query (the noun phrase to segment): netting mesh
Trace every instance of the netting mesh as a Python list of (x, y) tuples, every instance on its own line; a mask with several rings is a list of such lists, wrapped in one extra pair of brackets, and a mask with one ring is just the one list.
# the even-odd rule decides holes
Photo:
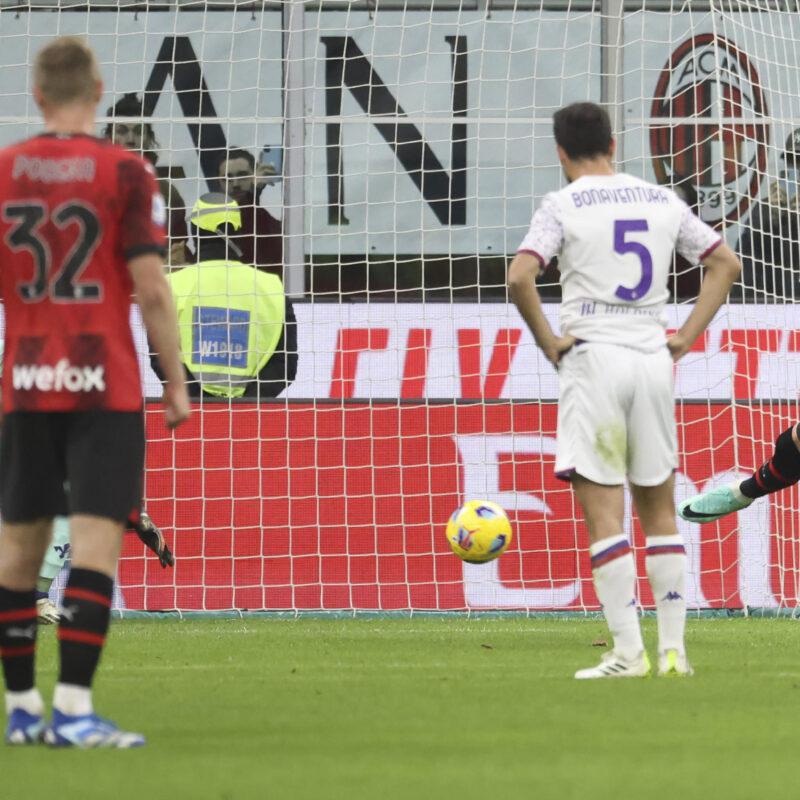
[[(248, 262), (282, 275), (297, 316), (297, 374), (277, 399), (259, 403), (202, 401), (191, 422), (174, 437), (163, 428), (157, 403), (148, 404), (147, 500), (150, 512), (174, 545), (177, 567), (164, 572), (135, 539), (127, 542), (120, 572), (121, 602), (133, 609), (307, 609), (598, 608), (584, 551), (587, 538), (571, 492), (553, 476), (557, 379), (506, 296), (505, 269), (543, 195), (564, 184), (551, 136), (552, 112), (568, 102), (589, 99), (608, 103), (616, 127), (620, 167), (646, 179), (675, 186), (741, 255), (745, 273), (733, 297), (675, 372), (681, 467), (676, 479), (678, 499), (758, 466), (796, 412), (800, 320), (794, 304), (798, 281), (798, 174), (793, 155), (800, 147), (800, 17), (794, 4), (761, 2), (687, 3), (348, 3), (147, 7), (0, 4), (0, 63), (4, 77), (0, 144), (34, 134), (41, 125), (28, 88), (36, 49), (57, 33), (82, 33), (98, 53), (105, 86), (97, 135), (125, 133), (154, 160), (171, 214), (171, 268), (193, 260), (185, 213), (206, 191), (243, 189), (242, 202), (256, 206)], [(712, 526), (681, 525), (690, 556), (690, 606), (794, 607), (798, 597), (797, 496), (793, 489)], [(494, 499), (509, 510), (517, 535), (512, 549), (489, 567), (464, 566), (449, 553), (442, 533), (448, 516), (464, 499)], [(669, 328), (678, 328), (699, 288), (701, 268), (676, 260)], [(161, 394), (138, 317), (133, 317), (147, 397)], [(558, 265), (550, 265), (540, 284), (551, 323), (558, 325)], [(644, 576), (642, 535), (635, 520), (629, 524)], [(132, 113), (118, 103), (131, 93), (139, 106)], [(646, 607), (653, 601), (643, 580), (639, 598)]]

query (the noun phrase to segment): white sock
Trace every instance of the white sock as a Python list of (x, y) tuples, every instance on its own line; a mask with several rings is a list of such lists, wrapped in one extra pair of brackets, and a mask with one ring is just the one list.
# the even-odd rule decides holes
[(22, 709), (31, 714), (38, 715), (43, 715), (45, 710), (43, 701), (39, 692), (35, 687), (29, 690), (18, 692), (7, 691), (5, 694), (5, 702), (6, 714), (9, 715), (14, 709)]
[(678, 533), (673, 535), (648, 537), (645, 563), (648, 576), (656, 602), (658, 628), (659, 652), (664, 652), (673, 648), (682, 654), (685, 650), (684, 638), (686, 618), (686, 556), (682, 538)]
[(635, 596), (636, 572), (634, 557), (627, 539), (624, 533), (598, 541), (590, 546), (590, 551), (595, 589), (614, 641), (614, 649), (617, 654), (628, 660), (636, 659), (644, 649), (640, 627)]
[(64, 714), (72, 716), (81, 716), (93, 713), (92, 694), (91, 689), (75, 685), (61, 683), (57, 683), (54, 690), (53, 707), (57, 709)]

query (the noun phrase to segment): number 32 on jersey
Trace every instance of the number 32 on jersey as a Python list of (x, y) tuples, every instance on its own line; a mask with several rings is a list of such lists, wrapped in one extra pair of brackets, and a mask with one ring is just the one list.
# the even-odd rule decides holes
[[(54, 302), (99, 302), (102, 298), (102, 285), (97, 282), (80, 282), (79, 278), (101, 238), (101, 228), (95, 211), (83, 202), (73, 199), (61, 204), (51, 212), (44, 203), (28, 201), (19, 203), (13, 201), (5, 203), (2, 208), (3, 220), (14, 225), (4, 238), (12, 250), (27, 250), (33, 258), (34, 274), (31, 282), (18, 282), (17, 287), (20, 297), (27, 302), (39, 302), (48, 294)], [(61, 231), (77, 225), (77, 235), (70, 249), (51, 275), (52, 256), (50, 247), (40, 228), (48, 218)]]

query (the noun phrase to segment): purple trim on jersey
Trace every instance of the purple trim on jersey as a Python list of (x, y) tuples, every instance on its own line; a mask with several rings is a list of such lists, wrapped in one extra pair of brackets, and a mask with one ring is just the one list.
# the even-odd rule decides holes
[(598, 568), (610, 562), (626, 555), (631, 552), (630, 544), (626, 541), (621, 541), (616, 544), (591, 557), (591, 565), (592, 569)]
[(715, 250), (722, 244), (724, 240), (720, 239), (710, 247), (700, 256), (699, 261), (706, 257)]
[(577, 472), (576, 468), (568, 468), (568, 469), (555, 472), (555, 476), (559, 479), (569, 483)]
[(672, 554), (685, 554), (685, 548), (683, 544), (675, 544), (673, 545), (655, 545), (646, 547), (646, 556), (650, 556)]
[(546, 268), (546, 264), (544, 258), (537, 252), (533, 250), (527, 249), (521, 249), (516, 252), (517, 255), (522, 254), (527, 254), (531, 255), (535, 257), (540, 261), (541, 269), (543, 272)]

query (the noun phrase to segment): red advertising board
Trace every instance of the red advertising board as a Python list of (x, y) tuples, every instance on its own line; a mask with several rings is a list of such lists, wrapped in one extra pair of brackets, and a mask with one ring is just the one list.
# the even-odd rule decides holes
[[(586, 554), (587, 536), (570, 488), (553, 475), (556, 405), (502, 402), (465, 404), (292, 403), (263, 405), (207, 405), (173, 436), (165, 430), (158, 404), (148, 406), (147, 503), (152, 517), (163, 526), (176, 554), (175, 570), (162, 570), (134, 537), (128, 537), (119, 573), (124, 603), (130, 609), (335, 609), (598, 608)], [(689, 605), (702, 607), (793, 606), (798, 598), (797, 494), (791, 491), (754, 505), (736, 517), (702, 527), (680, 522), (689, 555)], [(789, 424), (795, 409), (786, 405), (740, 406), (697, 404), (677, 408), (682, 462), (675, 481), (678, 498), (730, 477), (737, 462), (744, 471), (760, 463), (780, 431)], [(490, 566), (464, 565), (450, 552), (443, 534), (448, 517), (465, 499), (493, 499), (508, 509), (516, 535), (510, 550)], [(641, 576), (645, 576), (643, 538), (635, 520), (631, 529)], [(653, 604), (647, 580), (640, 580), (640, 600), (645, 607)]]

